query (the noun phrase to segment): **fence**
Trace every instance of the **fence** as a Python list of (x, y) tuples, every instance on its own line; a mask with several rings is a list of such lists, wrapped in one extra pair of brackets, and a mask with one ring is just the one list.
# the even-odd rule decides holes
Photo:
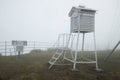
[[(27, 53), (28, 53), (32, 50), (38, 49), (43, 50), (47, 50), (49, 48), (53, 47), (53, 43), (44, 42), (32, 41), (27, 41), (27, 46), (24, 47), (24, 54)], [(4, 41), (0, 42), (0, 55), (6, 56), (11, 55), (15, 55), (15, 49), (13, 45), (12, 47), (12, 41)]]

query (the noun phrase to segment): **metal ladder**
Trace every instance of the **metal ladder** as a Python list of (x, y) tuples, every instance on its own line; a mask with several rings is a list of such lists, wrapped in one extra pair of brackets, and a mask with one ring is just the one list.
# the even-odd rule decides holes
[(49, 69), (51, 68), (60, 57), (64, 52), (64, 50), (61, 50), (61, 52), (56, 51), (54, 55), (52, 57), (48, 62), (50, 64)]
[[(48, 62), (50, 64), (49, 69), (51, 68), (60, 57), (61, 55), (62, 57), (62, 53), (63, 55), (68, 48), (69, 43), (71, 35), (71, 33), (68, 38), (66, 46), (61, 48), (58, 46), (59, 48), (58, 47), (56, 52), (55, 50), (55, 53), (52, 57)], [(60, 36), (59, 38), (58, 36), (58, 42), (59, 40)], [(60, 50), (60, 51), (59, 52), (59, 50)], [(64, 54), (64, 56), (65, 56), (65, 55)]]

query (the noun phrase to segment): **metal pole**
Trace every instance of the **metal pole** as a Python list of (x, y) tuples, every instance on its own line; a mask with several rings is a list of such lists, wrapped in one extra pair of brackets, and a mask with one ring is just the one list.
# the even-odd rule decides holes
[(120, 40), (115, 46), (111, 52), (104, 60), (105, 61), (109, 60), (108, 59), (113, 53), (120, 43)]
[(84, 43), (85, 33), (83, 31), (83, 35), (82, 46), (82, 51), (84, 51)]
[(11, 47), (10, 50), (10, 56), (12, 56), (11, 51)]
[(34, 42), (34, 50), (35, 48), (35, 40)]
[(61, 45), (59, 45), (61, 34), (59, 34), (58, 39), (57, 48)]
[(64, 38), (65, 34), (63, 34), (63, 49), (65, 47), (64, 44)]
[(76, 70), (76, 63), (78, 50), (79, 40), (80, 33), (78, 33), (76, 45), (75, 57), (74, 60), (73, 70)]
[(15, 56), (17, 56), (17, 54), (16, 47), (18, 46), (13, 46), (14, 48)]
[[(66, 34), (64, 32), (63, 37), (63, 45), (62, 50), (64, 50), (65, 46), (64, 42), (65, 38), (64, 40)], [(64, 54), (63, 53), (63, 57), (62, 61), (64, 61), (65, 57), (66, 50)]]
[(5, 40), (5, 57), (6, 55), (7, 50), (6, 52), (7, 49), (7, 42)]
[(96, 45), (95, 32), (93, 32), (94, 43), (95, 49), (95, 54), (96, 66), (96, 70), (99, 70), (98, 65), (98, 61), (97, 54)]
[(73, 51), (72, 51), (74, 38), (76, 36), (72, 35), (71, 47), (71, 54), (72, 60), (74, 58), (73, 55)]
[(69, 38), (69, 34), (66, 34), (66, 45), (67, 43)]

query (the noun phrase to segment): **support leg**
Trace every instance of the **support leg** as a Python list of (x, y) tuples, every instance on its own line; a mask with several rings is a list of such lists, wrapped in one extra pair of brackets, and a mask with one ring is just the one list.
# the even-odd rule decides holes
[(74, 58), (73, 70), (76, 70), (76, 68), (77, 56), (78, 52), (79, 40), (80, 33), (78, 33), (76, 45), (75, 57)]
[(84, 51), (84, 45), (85, 33), (83, 31), (83, 35), (82, 46), (82, 51)]
[(76, 36), (72, 35), (71, 40), (72, 40), (71, 43), (71, 53), (70, 51), (71, 55), (71, 58), (74, 59), (72, 48), (73, 48), (73, 44), (74, 38)]
[(63, 49), (65, 47), (64, 40), (65, 34), (63, 34)]
[(96, 42), (95, 35), (95, 31), (93, 34), (94, 42), (95, 52), (95, 56), (96, 66), (96, 70), (99, 71), (98, 64), (97, 52), (96, 47)]

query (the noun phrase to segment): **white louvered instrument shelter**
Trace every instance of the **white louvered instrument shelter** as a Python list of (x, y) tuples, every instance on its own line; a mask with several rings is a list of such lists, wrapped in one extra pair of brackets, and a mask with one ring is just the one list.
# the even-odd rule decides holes
[(84, 7), (85, 6), (80, 6), (78, 7), (72, 7), (71, 11), (69, 13), (69, 17), (71, 17), (71, 26), (70, 30), (72, 33), (85, 32), (93, 32), (94, 31), (94, 27), (95, 23), (94, 24), (95, 20), (94, 22), (96, 10), (89, 9)]

